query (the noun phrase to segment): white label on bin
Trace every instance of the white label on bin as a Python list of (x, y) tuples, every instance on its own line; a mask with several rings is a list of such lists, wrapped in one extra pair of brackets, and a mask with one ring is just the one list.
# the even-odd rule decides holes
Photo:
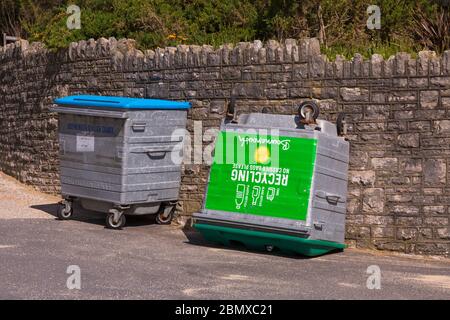
[(76, 142), (76, 151), (79, 152), (94, 152), (95, 146), (94, 140), (94, 136), (77, 135)]

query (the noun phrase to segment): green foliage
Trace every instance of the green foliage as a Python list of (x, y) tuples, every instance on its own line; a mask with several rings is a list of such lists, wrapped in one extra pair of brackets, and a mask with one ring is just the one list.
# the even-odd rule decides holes
[[(333, 58), (339, 53), (350, 58), (356, 51), (368, 57), (374, 52), (387, 56), (400, 51), (412, 52), (425, 48), (440, 50), (448, 49), (448, 38), (441, 40), (446, 36), (447, 29), (436, 12), (448, 12), (449, 8), (442, 5), (446, 1), (414, 0), (214, 0), (39, 0), (0, 0), (0, 29), (10, 34), (19, 35), (32, 41), (42, 41), (49, 47), (55, 49), (68, 46), (70, 42), (92, 38), (96, 39), (101, 37), (134, 38), (141, 49), (169, 46), (180, 44), (207, 44), (218, 46), (224, 43), (234, 43), (242, 41), (311, 37), (318, 37), (326, 54)], [(77, 4), (81, 9), (81, 30), (70, 30), (65, 26), (68, 16), (66, 9), (69, 4)], [(366, 27), (367, 15), (367, 7), (372, 4), (380, 5), (381, 11), (381, 30), (370, 30)], [(426, 37), (431, 31), (433, 36), (432, 42)]]
[(364, 58), (368, 59), (374, 54), (380, 54), (386, 59), (398, 52), (405, 52), (410, 54), (413, 58), (417, 56), (417, 52), (412, 45), (390, 43), (390, 44), (377, 43), (375, 42), (366, 46), (353, 46), (337, 45), (330, 47), (321, 47), (322, 52), (327, 55), (327, 56), (331, 61), (335, 60), (337, 55), (340, 55), (344, 57), (349, 60), (357, 53), (361, 54)]

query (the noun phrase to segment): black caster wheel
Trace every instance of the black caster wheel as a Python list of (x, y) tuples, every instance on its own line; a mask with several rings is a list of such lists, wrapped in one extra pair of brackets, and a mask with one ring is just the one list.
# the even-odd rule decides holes
[(230, 99), (230, 101), (227, 107), (227, 114), (234, 115), (236, 111), (235, 108), (236, 110), (236, 97), (232, 96)]
[(338, 136), (343, 136), (345, 133), (346, 135), (345, 128), (345, 114), (343, 113), (339, 113), (337, 118), (336, 123), (337, 132)]
[(57, 210), (57, 216), (59, 220), (70, 220), (73, 214), (73, 209), (71, 204), (60, 204)]
[(123, 228), (125, 226), (126, 222), (126, 218), (124, 214), (122, 214), (117, 222), (114, 221), (114, 213), (108, 213), (106, 219), (106, 227), (109, 229), (119, 230)]
[(227, 122), (231, 122), (235, 123), (236, 121), (236, 98), (233, 96), (231, 97), (226, 109), (226, 114), (225, 119)]
[(305, 101), (299, 106), (298, 111), (300, 118), (309, 121), (314, 121), (318, 118), (320, 111), (318, 105), (313, 101)]
[(175, 206), (170, 207), (172, 208), (165, 208), (156, 214), (156, 223), (160, 225), (169, 225), (171, 222), (173, 218), (175, 209)]

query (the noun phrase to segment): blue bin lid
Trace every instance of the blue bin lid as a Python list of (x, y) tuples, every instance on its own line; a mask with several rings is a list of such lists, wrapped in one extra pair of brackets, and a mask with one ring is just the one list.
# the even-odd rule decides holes
[(124, 97), (106, 96), (84, 95), (75, 95), (55, 99), (53, 103), (60, 105), (66, 105), (84, 107), (100, 107), (109, 108), (132, 109), (165, 109), (169, 110), (180, 109), (187, 109), (191, 108), (191, 104), (188, 102), (179, 102), (166, 100), (154, 99), (132, 98)]

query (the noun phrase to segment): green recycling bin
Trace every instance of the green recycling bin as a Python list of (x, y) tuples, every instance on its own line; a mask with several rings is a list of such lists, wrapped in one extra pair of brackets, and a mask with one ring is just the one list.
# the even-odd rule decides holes
[(207, 240), (225, 245), (242, 244), (249, 249), (272, 251), (280, 250), (286, 253), (297, 253), (308, 256), (320, 255), (333, 250), (342, 250), (345, 246), (344, 242), (349, 152), (349, 143), (341, 136), (342, 124), (335, 125), (325, 120), (318, 120), (318, 107), (310, 103), (299, 107), (299, 115), (281, 115), (262, 113), (243, 114), (237, 119), (225, 120), (217, 137), (214, 156), (203, 206), (201, 211), (193, 215), (194, 226)]

